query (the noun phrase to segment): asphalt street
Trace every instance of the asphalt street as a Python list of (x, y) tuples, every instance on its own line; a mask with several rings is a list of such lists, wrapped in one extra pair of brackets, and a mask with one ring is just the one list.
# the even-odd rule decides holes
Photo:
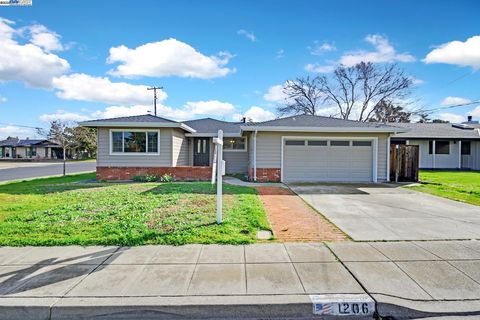
[[(56, 162), (37, 162), (25, 163), (3, 162), (0, 165), (0, 182), (12, 181), (13, 180), (28, 179), (56, 175), (61, 175), (63, 171), (63, 164)], [(84, 172), (95, 171), (96, 162), (90, 162), (80, 161), (78, 162), (67, 162), (66, 169), (66, 173), (68, 174)]]

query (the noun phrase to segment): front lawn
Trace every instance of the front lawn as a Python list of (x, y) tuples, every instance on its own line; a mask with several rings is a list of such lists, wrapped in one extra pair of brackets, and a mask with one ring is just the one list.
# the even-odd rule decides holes
[(91, 173), (10, 183), (0, 185), (0, 245), (125, 245), (207, 243), (238, 244), (255, 242), (257, 229), (271, 230), (261, 202), (254, 188), (224, 185), (224, 224), (216, 225), (216, 187), (207, 182), (143, 183), (111, 183), (94, 181), (95, 175)]
[(411, 187), (413, 189), (439, 196), (480, 206), (480, 172), (447, 171), (433, 171), (421, 170), (419, 176), (421, 183), (419, 186)]

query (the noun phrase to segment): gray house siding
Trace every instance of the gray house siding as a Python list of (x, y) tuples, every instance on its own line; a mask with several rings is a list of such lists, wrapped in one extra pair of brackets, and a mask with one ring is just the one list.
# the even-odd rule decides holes
[[(471, 155), (462, 155), (460, 160), (459, 156), (460, 148), (459, 150), (460, 145), (458, 140), (441, 139), (436, 139), (436, 141), (442, 141), (449, 140), (449, 154), (435, 154), (435, 162), (433, 154), (429, 154), (429, 141), (433, 139), (407, 139), (408, 144), (413, 145), (419, 145), (419, 167), (427, 169), (435, 168), (436, 169), (455, 169), (460, 168), (467, 169), (480, 170), (480, 162), (479, 158), (480, 154), (480, 141), (471, 141)], [(461, 164), (458, 162), (461, 161)]]
[(257, 151), (256, 160), (257, 168), (281, 168), (282, 136), (310, 136), (333, 137), (378, 137), (377, 154), (377, 181), (385, 181), (387, 178), (387, 144), (388, 134), (368, 133), (328, 133), (282, 132), (258, 132), (257, 137)]
[(248, 152), (249, 151), (239, 152), (224, 151), (223, 156), (223, 157), (226, 162), (226, 173), (247, 173), (248, 161), (249, 161)]
[[(114, 128), (98, 128), (98, 143), (97, 166), (102, 167), (168, 167), (172, 166), (172, 133), (173, 129), (167, 128), (160, 129), (160, 151), (159, 155), (110, 155), (110, 129), (116, 129)], [(120, 130), (128, 130), (124, 128), (117, 128)], [(146, 128), (146, 130), (152, 130), (150, 127), (150, 129)]]
[(173, 158), (172, 166), (189, 166), (189, 156), (188, 141), (183, 131), (176, 129), (172, 129), (172, 160)]

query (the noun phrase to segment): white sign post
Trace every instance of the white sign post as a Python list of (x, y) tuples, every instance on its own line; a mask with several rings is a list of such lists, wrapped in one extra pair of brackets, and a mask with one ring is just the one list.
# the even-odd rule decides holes
[(214, 161), (212, 171), (212, 184), (215, 179), (215, 172), (216, 170), (217, 190), (217, 224), (222, 224), (222, 176), (224, 175), (225, 169), (224, 170), (225, 165), (223, 159), (223, 131), (218, 129), (218, 137), (213, 139), (215, 145), (216, 157), (214, 156), (214, 160), (216, 158), (216, 161)]

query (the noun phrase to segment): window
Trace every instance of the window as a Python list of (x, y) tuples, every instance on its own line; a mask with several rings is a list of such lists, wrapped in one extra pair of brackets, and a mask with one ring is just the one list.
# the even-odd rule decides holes
[(303, 146), (305, 145), (305, 141), (303, 140), (286, 140), (285, 143), (285, 145), (290, 146)]
[(308, 146), (327, 146), (327, 141), (325, 140), (309, 140), (308, 142)]
[(159, 150), (159, 131), (151, 131), (131, 130), (126, 131), (111, 131), (111, 153), (151, 153), (158, 154)]
[(330, 145), (333, 146), (349, 146), (350, 144), (350, 142), (348, 141), (343, 141), (337, 140), (339, 141), (332, 140), (331, 142), (330, 140)]
[(353, 141), (352, 144), (355, 148), (355, 146), (362, 147), (370, 147), (371, 145), (371, 141)]
[(462, 141), (461, 148), (461, 155), (471, 155), (471, 142), (469, 141)]
[(223, 143), (224, 143), (223, 147), (225, 151), (246, 151), (246, 138), (242, 137), (237, 137), (239, 138), (224, 138)]
[(29, 147), (28, 154), (29, 157), (32, 158), (30, 157), (35, 157), (36, 155), (36, 151), (37, 151), (36, 147)]
[[(449, 154), (449, 150), (450, 142), (448, 141), (436, 141), (435, 144), (435, 154)], [(433, 152), (433, 142), (431, 139), (429, 142), (429, 154), (432, 154)]]

